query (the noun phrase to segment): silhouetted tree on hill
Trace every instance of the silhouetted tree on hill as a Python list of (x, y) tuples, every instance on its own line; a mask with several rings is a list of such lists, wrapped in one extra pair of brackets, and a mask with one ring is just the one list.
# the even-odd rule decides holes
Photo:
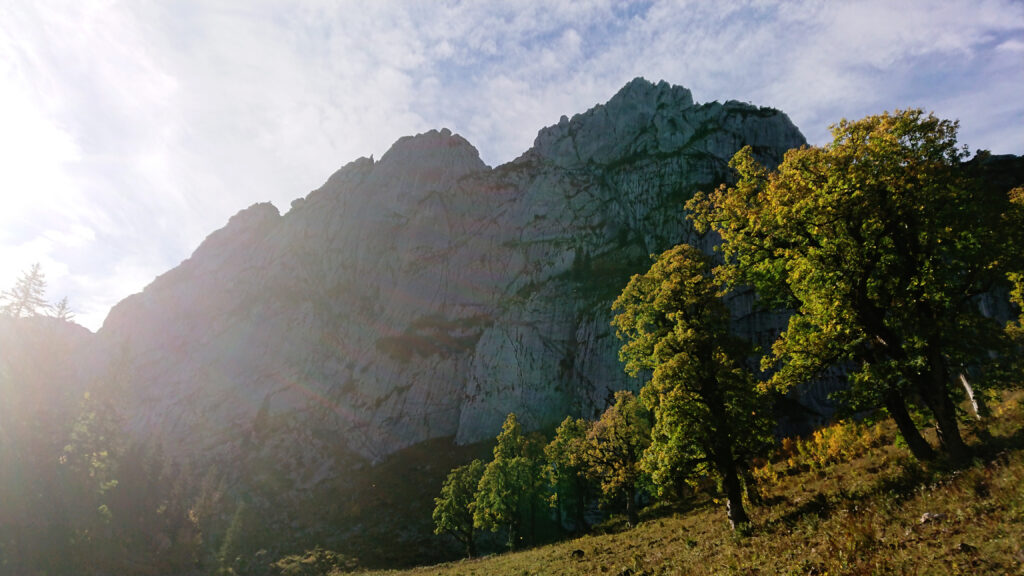
[(39, 263), (35, 264), (17, 280), (13, 288), (4, 291), (0, 296), (0, 301), (4, 302), (0, 312), (14, 318), (38, 315), (50, 307), (45, 299), (46, 285), (46, 280)]

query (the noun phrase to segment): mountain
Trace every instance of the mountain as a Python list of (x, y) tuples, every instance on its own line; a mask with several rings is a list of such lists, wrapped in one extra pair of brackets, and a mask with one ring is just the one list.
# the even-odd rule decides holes
[[(649, 269), (652, 256), (685, 241), (713, 255), (717, 237), (697, 234), (685, 216), (686, 199), (733, 179), (727, 162), (746, 144), (770, 168), (805, 140), (784, 113), (742, 102), (696, 104), (687, 88), (637, 78), (601, 105), (540, 130), (531, 148), (509, 163), (489, 168), (469, 142), (446, 128), (400, 139), (378, 160), (362, 158), (345, 165), (283, 214), (270, 203), (254, 203), (207, 237), (190, 257), (114, 307), (98, 334), (52, 318), (0, 318), (0, 574), (78, 574), (85, 565), (94, 573), (267, 573), (269, 561), (319, 545), (356, 556), (364, 566), (394, 566), (452, 558), (461, 552), (431, 533), (430, 508), (449, 469), (486, 454), (507, 413), (516, 412), (525, 429), (549, 431), (567, 416), (597, 417), (617, 390), (641, 386), (621, 369), (610, 307), (631, 276)], [(834, 408), (828, 396), (844, 383), (838, 369), (794, 390), (779, 404), (780, 430), (788, 434), (826, 419)], [(764, 346), (774, 341), (788, 314), (755, 309), (752, 292), (728, 296), (734, 331)], [(1024, 158), (982, 154), (965, 166), (980, 181), (1004, 191), (1022, 182)], [(998, 286), (993, 296), (978, 303), (1004, 321), (1012, 313)]]
[[(363, 158), (346, 165), (282, 216), (271, 204), (256, 204), (236, 214), (224, 228), (211, 234), (189, 259), (113, 309), (97, 337), (129, 372), (132, 429), (161, 437), (183, 450), (215, 452), (236, 441), (262, 411), (289, 431), (288, 443), (299, 443), (308, 464), (328, 475), (337, 445), (372, 461), (431, 438), (454, 437), (459, 444), (493, 438), (507, 412), (518, 412), (528, 429), (554, 426), (568, 414), (594, 416), (614, 390), (634, 386), (617, 361), (618, 342), (609, 326), (610, 304), (631, 274), (645, 270), (651, 255), (683, 241), (710, 248), (715, 240), (695, 235), (681, 205), (695, 191), (728, 180), (727, 161), (741, 146), (751, 144), (766, 163), (777, 164), (784, 151), (805, 141), (784, 113), (737, 102), (696, 104), (685, 88), (635, 79), (604, 104), (539, 131), (533, 147), (513, 162), (489, 169), (468, 141), (444, 129), (398, 140), (378, 161)], [(747, 332), (778, 329), (778, 321), (746, 318)]]
[[(103, 483), (86, 502), (55, 502), (41, 521), (26, 507), (0, 533), (0, 550), (8, 540), (23, 547), (10, 566), (40, 566), (24, 542), (39, 542), (38, 558), (50, 558), (47, 543), (75, 509), (83, 526), (98, 507), (133, 520), (108, 536), (121, 550), (160, 551), (162, 566), (189, 566), (227, 555), (236, 524), (243, 525), (253, 556), (263, 547), (279, 554), (321, 544), (356, 552), (366, 563), (395, 563), (398, 547), (409, 561), (425, 561), (447, 553), (429, 531), (431, 500), (449, 468), (484, 453), (510, 411), (529, 429), (551, 429), (567, 415), (596, 417), (615, 391), (640, 385), (623, 372), (609, 307), (631, 275), (647, 270), (651, 256), (684, 241), (711, 252), (717, 238), (695, 233), (682, 206), (694, 192), (730, 181), (729, 159), (745, 144), (769, 167), (806, 140), (783, 112), (733, 101), (696, 104), (687, 88), (637, 78), (606, 102), (540, 130), (532, 147), (510, 163), (488, 168), (470, 143), (446, 129), (400, 139), (378, 160), (364, 157), (344, 166), (282, 215), (271, 203), (253, 204), (208, 236), (189, 258), (116, 306), (96, 335), (64, 329), (61, 337), (47, 339), (43, 324), (31, 329), (45, 352), (31, 357), (0, 349), (0, 384), (28, 406), (46, 405), (19, 385), (27, 373), (38, 390), (59, 390), (54, 427), (25, 419), (25, 438), (51, 427), (58, 432), (35, 452), (77, 457), (85, 440), (108, 441), (103, 431), (121, 426), (127, 435), (116, 439), (124, 454), (115, 491)], [(753, 311), (751, 293), (730, 300), (736, 330), (763, 344), (771, 341), (786, 319), (784, 314)], [(821, 413), (836, 377), (806, 387), (793, 396), (794, 412)], [(37, 478), (59, 475), (58, 458), (46, 456)], [(110, 454), (98, 450), (84, 469), (89, 483), (95, 470)], [(92, 553), (86, 539), (68, 559), (71, 565)], [(0, 343), (19, 339), (0, 324)]]

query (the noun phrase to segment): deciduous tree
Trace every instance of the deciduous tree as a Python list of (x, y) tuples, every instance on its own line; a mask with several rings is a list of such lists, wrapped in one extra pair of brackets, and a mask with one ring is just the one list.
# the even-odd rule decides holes
[(734, 527), (750, 522), (742, 503), (741, 471), (745, 460), (766, 450), (770, 446), (771, 424), (765, 402), (751, 371), (744, 365), (751, 347), (730, 333), (730, 313), (719, 296), (720, 286), (712, 274), (710, 260), (699, 250), (684, 243), (658, 256), (648, 273), (634, 276), (612, 307), (619, 312), (613, 321), (618, 336), (625, 341), (619, 353), (629, 374), (650, 373), (650, 381), (641, 389), (640, 398), (655, 416), (651, 444), (644, 456), (644, 467), (651, 472), (654, 484), (663, 490), (674, 485), (679, 475), (693, 479), (709, 473), (721, 479), (729, 518)]
[(485, 464), (477, 459), (464, 466), (453, 469), (448, 475), (442, 487), (440, 496), (435, 499), (433, 518), (435, 525), (435, 534), (449, 534), (466, 547), (467, 556), (472, 557), (476, 556), (475, 530), (473, 517), (477, 490), (485, 469)]
[(506, 419), (498, 436), (493, 460), (487, 464), (478, 486), (474, 511), (474, 523), (477, 528), (486, 529), (495, 532), (503, 528), (507, 530), (509, 548), (517, 548), (524, 539), (524, 529), (528, 538), (534, 539), (539, 510), (543, 504), (543, 489), (542, 456), (543, 444), (535, 437), (524, 433), (515, 414), (511, 412)]
[(951, 366), (963, 350), (986, 346), (1001, 328), (981, 314), (974, 300), (1001, 278), (1002, 246), (998, 222), (1007, 203), (967, 177), (961, 166), (967, 152), (956, 143), (957, 125), (913, 109), (837, 123), (832, 128), (833, 142), (821, 147), (805, 147), (789, 151), (775, 173), (756, 163), (751, 147), (743, 148), (730, 162), (740, 175), (737, 185), (694, 197), (688, 205), (700, 230), (712, 229), (721, 234), (729, 281), (753, 285), (766, 303), (787, 305), (795, 311), (765, 365), (779, 368), (772, 380), (782, 388), (810, 379), (830, 365), (851, 363), (855, 396), (864, 404), (885, 404), (915, 456), (928, 459), (932, 452), (907, 415), (906, 398), (918, 396), (934, 415), (942, 448), (954, 459), (964, 459), (970, 451), (961, 438), (953, 398)]
[(603, 501), (609, 504), (620, 503), (624, 506), (629, 524), (636, 527), (638, 520), (638, 495), (644, 476), (641, 460), (651, 440), (651, 420), (649, 412), (637, 399), (633, 393), (628, 391), (620, 391), (615, 394), (615, 401), (590, 428), (587, 437), (587, 459), (589, 475), (599, 482)]
[(588, 502), (594, 491), (591, 480), (587, 477), (587, 463), (586, 458), (587, 434), (591, 424), (582, 418), (567, 417), (556, 430), (554, 437), (544, 450), (547, 463), (547, 472), (549, 480), (554, 489), (553, 505), (557, 508), (560, 521), (566, 513), (570, 515), (575, 532), (584, 532), (587, 528), (585, 513)]
[(64, 469), (62, 494), (65, 499), (69, 527), (73, 535), (68, 551), (76, 563), (90, 568), (83, 574), (100, 573), (114, 563), (116, 544), (109, 538), (111, 522), (115, 520), (110, 506), (114, 492), (119, 482), (119, 468), (125, 445), (123, 418), (112, 401), (103, 395), (86, 392), (81, 399), (79, 411), (60, 459)]
[[(1018, 308), (1020, 316), (1008, 325), (1007, 330), (1011, 338), (1019, 345), (1024, 345), (1024, 246), (1017, 245), (1016, 258), (1011, 259), (1008, 277), (1011, 284), (1011, 300)], [(1024, 187), (1017, 187), (1009, 192), (1011, 205), (1006, 217), (1008, 229), (1017, 231), (1024, 236)], [(1018, 237), (1012, 240), (1019, 242), (1024, 240)]]

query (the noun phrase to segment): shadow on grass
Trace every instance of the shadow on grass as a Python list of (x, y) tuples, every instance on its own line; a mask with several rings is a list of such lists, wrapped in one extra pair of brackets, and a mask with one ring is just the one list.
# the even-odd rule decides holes
[[(910, 499), (920, 487), (933, 483), (937, 477), (947, 477), (980, 462), (988, 464), (1008, 462), (1011, 454), (1020, 451), (1024, 445), (1024, 427), (1019, 427), (1012, 434), (988, 437), (984, 442), (972, 446), (974, 458), (966, 462), (956, 463), (943, 459), (924, 464), (908, 458), (898, 464), (899, 468), (895, 473), (881, 475), (873, 482), (861, 490), (852, 493), (841, 489), (832, 493), (819, 492), (778, 517), (764, 524), (762, 528), (770, 531), (780, 526), (793, 528), (801, 521), (813, 516), (823, 520), (828, 518), (837, 510), (851, 507), (874, 498), (885, 497), (898, 503)], [(763, 502), (767, 508), (789, 501), (785, 496), (776, 496)]]
[[(831, 493), (818, 492), (812, 497), (800, 503), (790, 510), (765, 524), (763, 528), (772, 529), (782, 525), (793, 529), (800, 521), (812, 516), (824, 520), (829, 518), (836, 510), (848, 508), (882, 495), (898, 501), (906, 500), (912, 496), (917, 488), (928, 483), (932, 475), (915, 461), (911, 460), (901, 464), (898, 472), (880, 477), (864, 489), (854, 492), (843, 490)], [(777, 497), (773, 500), (785, 501), (785, 497)]]
[(979, 458), (986, 462), (996, 461), (1002, 459), (1011, 452), (1020, 450), (1024, 445), (1024, 426), (1017, 428), (1011, 435), (999, 435), (989, 436), (986, 441), (976, 446), (972, 446), (976, 458)]

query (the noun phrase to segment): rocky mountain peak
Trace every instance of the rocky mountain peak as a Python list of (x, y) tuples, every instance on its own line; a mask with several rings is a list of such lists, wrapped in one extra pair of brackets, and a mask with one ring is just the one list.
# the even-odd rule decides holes
[(663, 81), (655, 84), (638, 77), (627, 84), (605, 104), (598, 104), (584, 113), (575, 115), (570, 120), (563, 115), (558, 124), (543, 129), (539, 132), (534, 144), (535, 152), (561, 166), (567, 167), (590, 164), (609, 164), (640, 153), (664, 153), (676, 150), (683, 146), (694, 133), (692, 126), (684, 119), (694, 104), (691, 92), (684, 87), (671, 85)]
[(694, 105), (691, 91), (683, 86), (672, 85), (662, 80), (657, 83), (653, 83), (642, 77), (637, 77), (622, 87), (604, 106), (609, 114), (613, 116), (627, 116), (638, 113), (647, 113), (661, 109), (668, 108), (677, 111), (682, 111)]
[(439, 131), (433, 130), (413, 136), (404, 137), (395, 142), (374, 166), (372, 177), (378, 181), (386, 181), (402, 187), (423, 190), (438, 190), (450, 187), (467, 175), (485, 171), (490, 168), (480, 159), (478, 150), (461, 136), (445, 128)]

